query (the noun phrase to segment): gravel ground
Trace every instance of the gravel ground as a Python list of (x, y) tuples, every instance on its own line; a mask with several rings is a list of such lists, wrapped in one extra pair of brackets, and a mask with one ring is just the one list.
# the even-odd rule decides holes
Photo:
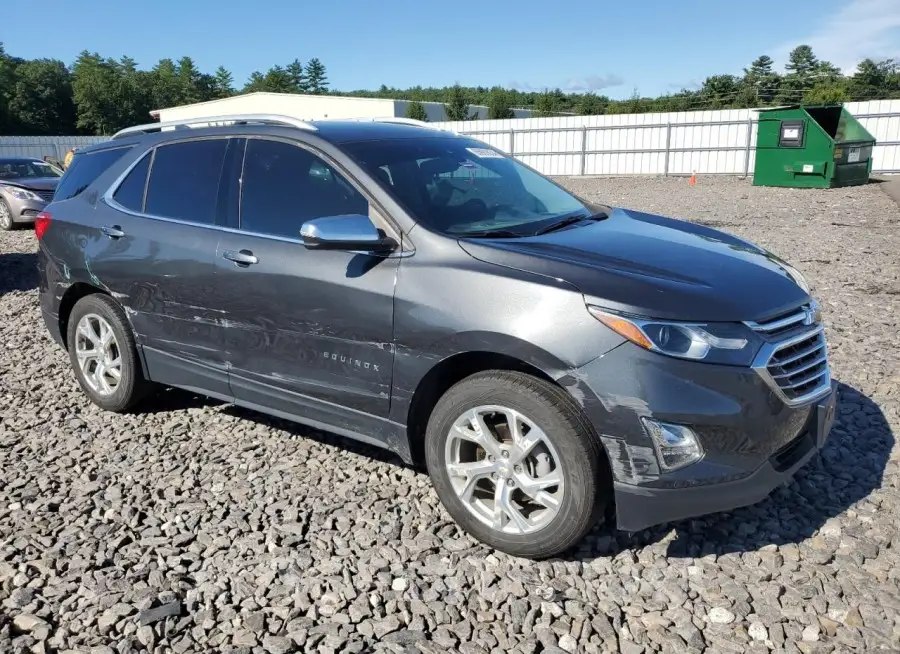
[(627, 535), (599, 528), (567, 559), (536, 563), (493, 553), (460, 532), (440, 507), (427, 479), (378, 450), (177, 392), (161, 390), (138, 415), (117, 416), (99, 412), (79, 392), (65, 357), (46, 337), (36, 304), (33, 233), (26, 231), (0, 235), (0, 651), (178, 652), (219, 651), (264, 652), (641, 652), (896, 651), (900, 645), (900, 474), (893, 434), (900, 426), (900, 365), (898, 361), (900, 210), (874, 185), (849, 190), (809, 191), (760, 189), (738, 180), (701, 178), (695, 188), (682, 179), (565, 179), (578, 192), (622, 206), (665, 213), (730, 231), (769, 247), (806, 273), (824, 304), (834, 371), (842, 386), (838, 420), (828, 447), (788, 485), (754, 507)]

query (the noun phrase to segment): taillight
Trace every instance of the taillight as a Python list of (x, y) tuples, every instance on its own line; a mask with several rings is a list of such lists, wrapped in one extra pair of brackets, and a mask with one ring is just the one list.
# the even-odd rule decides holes
[(39, 241), (41, 239), (49, 227), (52, 217), (50, 213), (45, 211), (43, 211), (36, 216), (34, 224), (34, 229), (36, 237)]

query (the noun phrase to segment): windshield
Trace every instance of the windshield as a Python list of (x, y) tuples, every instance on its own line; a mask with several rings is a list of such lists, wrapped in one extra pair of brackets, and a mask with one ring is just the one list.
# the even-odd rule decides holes
[(62, 173), (48, 163), (36, 160), (20, 159), (0, 159), (0, 179), (10, 181), (54, 177), (61, 177)]
[(416, 219), (431, 230), (453, 236), (495, 232), (508, 236), (531, 235), (547, 224), (565, 216), (592, 213), (577, 198), (559, 186), (514, 160), (474, 140), (462, 138), (422, 138), (361, 142), (345, 145), (346, 151), (374, 176)]

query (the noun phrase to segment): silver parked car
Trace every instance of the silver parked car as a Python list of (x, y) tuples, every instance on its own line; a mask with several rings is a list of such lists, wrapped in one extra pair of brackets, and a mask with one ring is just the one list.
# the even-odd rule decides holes
[(55, 190), (63, 171), (39, 159), (23, 158), (0, 158), (0, 230), (10, 230), (18, 223), (33, 223), (36, 217), (53, 198)]

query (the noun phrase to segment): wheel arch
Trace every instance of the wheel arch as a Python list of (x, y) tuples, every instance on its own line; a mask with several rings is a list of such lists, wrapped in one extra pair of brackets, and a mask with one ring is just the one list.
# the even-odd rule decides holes
[[(419, 469), (425, 469), (424, 444), (425, 428), (437, 402), (451, 387), (463, 379), (477, 373), (489, 370), (519, 372), (538, 378), (563, 390), (578, 408), (582, 409), (578, 396), (581, 389), (572, 389), (566, 382), (572, 381), (568, 375), (561, 374), (549, 365), (545, 367), (533, 362), (529, 362), (512, 354), (485, 350), (468, 350), (453, 354), (437, 362), (425, 373), (416, 386), (409, 404), (406, 420), (407, 436), (411, 461)], [(608, 461), (608, 456), (601, 442), (601, 446)]]

